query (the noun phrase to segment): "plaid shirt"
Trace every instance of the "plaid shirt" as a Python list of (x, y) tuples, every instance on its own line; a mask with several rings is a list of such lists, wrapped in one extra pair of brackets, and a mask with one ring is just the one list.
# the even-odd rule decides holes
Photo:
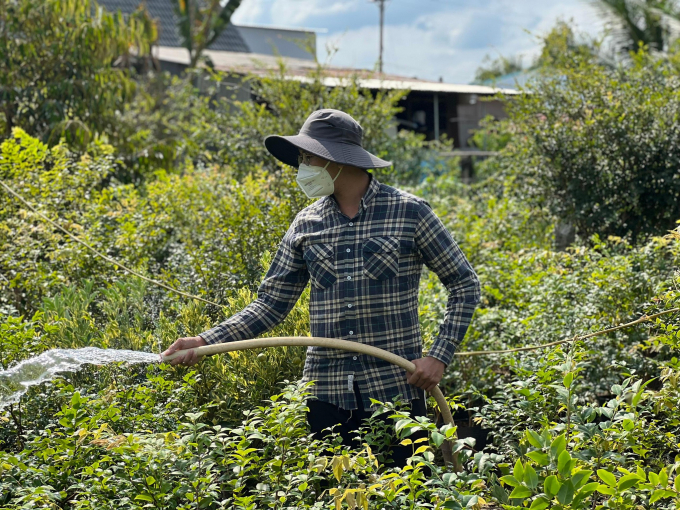
[[(341, 212), (333, 196), (325, 197), (300, 211), (284, 236), (270, 267), (258, 290), (258, 298), (239, 313), (200, 335), (209, 344), (254, 338), (279, 324), (290, 311), (311, 278), (310, 319), (312, 336), (350, 340), (381, 348), (410, 360), (421, 358), (423, 354), (418, 311), (418, 292), (423, 263), (436, 273), (449, 292), (446, 314), (438, 335), (428, 355), (449, 364), (457, 347), (465, 335), (480, 297), (480, 285), (476, 274), (450, 234), (426, 201), (408, 193), (380, 183), (372, 176), (356, 217), (350, 219)], [(372, 408), (369, 397), (386, 402), (401, 394), (402, 401), (422, 398), (423, 390), (407, 383), (405, 369), (368, 355), (328, 348), (309, 346), (307, 352), (302, 381), (316, 381), (310, 391), (319, 399), (349, 410), (358, 408), (352, 386), (357, 381), (365, 409)]]

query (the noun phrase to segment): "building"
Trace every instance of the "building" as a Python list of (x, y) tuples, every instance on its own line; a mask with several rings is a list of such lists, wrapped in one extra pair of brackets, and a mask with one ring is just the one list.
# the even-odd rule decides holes
[[(358, 76), (360, 85), (372, 90), (410, 90), (400, 104), (404, 110), (396, 116), (395, 129), (406, 129), (422, 133), (429, 140), (437, 139), (443, 135), (452, 140), (457, 149), (469, 149), (470, 132), (477, 128), (481, 119), (488, 115), (500, 119), (506, 116), (502, 100), (492, 98), (498, 91), (508, 95), (517, 94), (516, 90), (485, 85), (453, 84), (347, 68), (328, 67), (324, 83), (331, 87), (340, 86), (352, 76)], [(253, 100), (248, 84), (237, 77), (248, 75), (263, 75), (279, 68), (280, 59), (285, 62), (289, 78), (305, 82), (316, 68), (316, 31), (309, 29), (295, 29), (279, 27), (244, 26), (230, 24), (204, 53), (215, 69), (229, 72), (236, 76), (227, 83), (236, 91), (238, 100)], [(172, 7), (172, 0), (146, 0), (146, 6), (152, 18), (157, 19), (159, 26), (159, 39), (153, 51), (162, 68), (176, 74), (180, 73), (190, 64), (189, 53), (181, 46), (181, 39), (176, 29), (177, 20)], [(139, 0), (99, 0), (107, 10), (119, 10), (125, 14), (133, 12), (139, 6)]]
[[(260, 54), (314, 60), (316, 52), (316, 32), (311, 30), (271, 27), (249, 26), (229, 24), (220, 34), (209, 48), (214, 51), (222, 51)], [(98, 3), (110, 12), (120, 11), (127, 15), (135, 11), (143, 2), (149, 14), (157, 23), (159, 34), (157, 45), (162, 47), (181, 48), (182, 43), (178, 28), (178, 20), (173, 8), (173, 0), (98, 0)]]

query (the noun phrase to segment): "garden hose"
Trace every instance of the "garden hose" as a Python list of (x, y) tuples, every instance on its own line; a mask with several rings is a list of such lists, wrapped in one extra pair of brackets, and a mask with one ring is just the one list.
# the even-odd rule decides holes
[[(356, 342), (332, 338), (310, 337), (271, 337), (214, 344), (178, 351), (167, 356), (161, 356), (161, 362), (169, 361), (181, 355), (190, 350), (195, 350), (197, 355), (202, 356), (258, 348), (288, 346), (318, 346), (356, 352), (373, 356), (384, 360), (405, 369), (410, 373), (415, 372), (416, 366), (412, 362), (385, 350)], [(444, 423), (454, 425), (453, 418), (448, 404), (438, 385), (430, 392), (440, 409)], [(460, 471), (461, 467), (457, 455), (453, 455), (450, 440), (445, 440), (442, 444), (441, 448), (444, 461), (448, 464), (453, 464), (455, 471)]]

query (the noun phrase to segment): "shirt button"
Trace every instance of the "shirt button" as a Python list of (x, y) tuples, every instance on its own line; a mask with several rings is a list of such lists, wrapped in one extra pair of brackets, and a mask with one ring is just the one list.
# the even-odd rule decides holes
[(353, 356), (353, 360), (357, 360), (357, 356)]
[(348, 222), (350, 223), (347, 225), (352, 226), (355, 224), (353, 222)]
[(347, 248), (346, 251), (348, 253), (352, 250), (349, 248)]
[(347, 306), (348, 308), (352, 308), (353, 305), (352, 304), (348, 304)]
[(349, 334), (352, 335), (355, 333), (353, 331), (349, 331)]
[(351, 280), (351, 276), (347, 276), (346, 280), (347, 278), (347, 280)]

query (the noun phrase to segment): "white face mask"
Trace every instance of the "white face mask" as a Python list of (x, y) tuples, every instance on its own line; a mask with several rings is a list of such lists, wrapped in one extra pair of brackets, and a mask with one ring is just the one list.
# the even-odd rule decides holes
[(331, 195), (334, 191), (334, 183), (342, 170), (342, 165), (335, 178), (332, 178), (326, 169), (330, 162), (329, 160), (325, 167), (315, 166), (308, 165), (304, 163), (299, 164), (299, 167), (296, 181), (305, 194), (310, 198), (317, 198)]

